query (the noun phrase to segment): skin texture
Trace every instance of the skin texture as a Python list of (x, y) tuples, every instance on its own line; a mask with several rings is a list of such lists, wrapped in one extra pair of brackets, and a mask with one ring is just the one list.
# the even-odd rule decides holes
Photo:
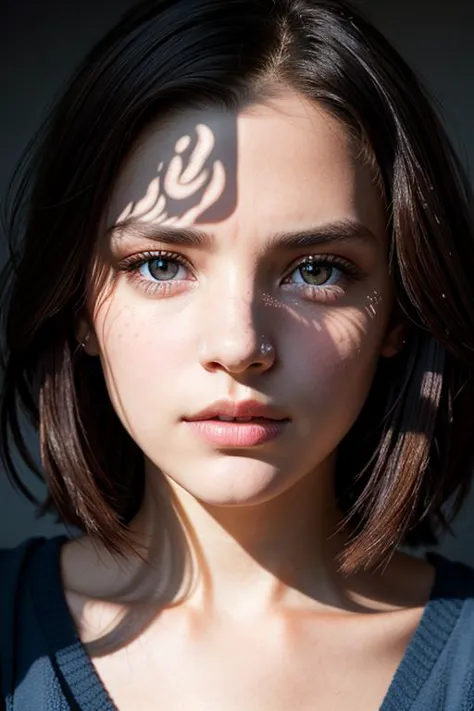
[[(335, 120), (295, 99), (285, 98), (278, 107), (251, 107), (239, 117), (210, 112), (220, 160), (213, 164), (226, 165), (227, 186), (221, 174), (221, 192), (231, 193), (236, 205), (225, 220), (199, 224), (200, 229), (216, 238), (213, 249), (180, 249), (193, 268), (180, 267), (176, 279), (156, 284), (146, 268), (141, 284), (115, 272), (112, 296), (103, 299), (93, 316), (96, 339), (112, 401), (123, 423), (149, 460), (150, 482), (157, 467), (197, 499), (218, 506), (263, 504), (313, 470), (331, 470), (326, 462), (356, 417), (366, 397), (376, 363), (383, 348), (392, 296), (386, 262), (385, 214), (368, 170), (356, 165), (348, 140)], [(274, 404), (293, 421), (280, 441), (257, 452), (220, 452), (196, 442), (179, 420), (221, 397), (237, 400), (253, 398)], [(355, 219), (375, 233), (374, 244), (353, 240), (335, 250), (331, 245), (312, 253), (338, 256), (352, 262), (367, 275), (354, 284), (346, 277), (333, 286), (305, 293), (301, 275), (293, 274), (293, 284), (280, 284), (293, 264), (309, 254), (307, 248), (279, 254), (268, 246), (275, 233), (308, 229), (344, 219)], [(150, 179), (147, 197), (135, 199), (170, 145), (167, 130), (150, 132), (119, 180), (108, 223), (122, 222), (133, 204), (131, 215), (150, 225), (189, 225), (189, 213), (197, 212), (201, 204), (183, 207), (183, 217), (166, 219), (166, 210), (157, 216), (153, 192), (157, 178)], [(112, 257), (119, 260), (147, 250), (170, 249), (167, 245), (128, 236), (126, 224), (111, 245)], [(184, 115), (175, 122), (176, 133), (183, 138), (197, 132), (207, 117)], [(263, 358), (259, 349), (262, 342), (273, 345), (273, 353)], [(318, 145), (316, 155), (308, 149), (308, 138)], [(166, 202), (165, 189), (157, 201)], [(147, 294), (144, 285), (156, 291)]]
[[(89, 331), (86, 353), (101, 360), (111, 400), (122, 423), (146, 456), (146, 491), (143, 505), (132, 526), (138, 540), (149, 546), (151, 569), (137, 582), (138, 562), (120, 565), (86, 538), (63, 547), (62, 566), (67, 599), (83, 639), (89, 644), (110, 630), (131, 605), (149, 615), (137, 639), (93, 661), (120, 708), (165, 708), (274, 709), (337, 708), (342, 693), (345, 709), (377, 709), (428, 597), (433, 578), (432, 566), (397, 553), (383, 573), (362, 573), (342, 579), (333, 560), (346, 539), (344, 532), (333, 535), (340, 518), (332, 488), (335, 451), (364, 404), (379, 357), (393, 357), (402, 346), (403, 327), (392, 319), (393, 295), (387, 264), (386, 213), (372, 174), (342, 126), (320, 107), (286, 89), (270, 100), (235, 112), (188, 111), (146, 130), (119, 177), (105, 221), (97, 260), (106, 277), (99, 290), (91, 281), (88, 319), (81, 323), (79, 338)], [(274, 406), (289, 422), (277, 440), (248, 449), (215, 446), (200, 440), (184, 420), (219, 398), (254, 400)], [(169, 608), (159, 598), (177, 565), (172, 534), (163, 534), (164, 502), (169, 503), (187, 538), (195, 573), (188, 597)], [(319, 233), (332, 224), (332, 241), (310, 246), (277, 246), (281, 233)], [(164, 228), (191, 228), (204, 232), (200, 245), (171, 245), (159, 240)], [(309, 256), (320, 268), (313, 275), (303, 268)], [(351, 222), (360, 234), (341, 239)], [(131, 259), (144, 261), (135, 271), (125, 270)], [(184, 680), (179, 689), (168, 681), (178, 674)], [(156, 260), (160, 249), (168, 261), (157, 268)], [(185, 264), (176, 263), (171, 252), (184, 258)]]

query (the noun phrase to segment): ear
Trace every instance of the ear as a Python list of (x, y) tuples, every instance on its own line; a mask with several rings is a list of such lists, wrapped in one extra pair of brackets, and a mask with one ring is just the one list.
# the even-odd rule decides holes
[(398, 355), (405, 345), (406, 343), (408, 332), (408, 327), (406, 323), (398, 321), (397, 323), (393, 324), (393, 322), (390, 324), (382, 344), (380, 354), (387, 359)]
[(94, 356), (99, 356), (99, 348), (97, 338), (94, 330), (90, 324), (83, 318), (78, 320), (75, 331), (75, 335), (80, 347), (87, 355)]

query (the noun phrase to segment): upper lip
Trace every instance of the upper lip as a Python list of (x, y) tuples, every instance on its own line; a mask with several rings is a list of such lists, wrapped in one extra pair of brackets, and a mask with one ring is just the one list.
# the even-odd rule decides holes
[(223, 400), (219, 400), (207, 406), (194, 415), (184, 418), (188, 421), (210, 419), (220, 416), (236, 418), (244, 417), (255, 418), (262, 418), (276, 420), (288, 419), (279, 408), (261, 403), (255, 400), (243, 400), (239, 401)]

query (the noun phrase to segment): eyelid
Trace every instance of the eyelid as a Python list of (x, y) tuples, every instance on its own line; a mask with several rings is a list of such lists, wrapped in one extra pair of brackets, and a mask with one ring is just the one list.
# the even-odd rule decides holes
[(360, 279), (365, 276), (365, 272), (353, 262), (339, 256), (330, 254), (310, 254), (299, 258), (290, 266), (284, 279), (286, 279), (297, 269), (303, 264), (310, 262), (321, 265), (326, 265), (326, 264), (338, 267), (342, 271), (356, 279)]
[[(162, 257), (175, 260), (185, 265), (190, 269), (192, 268), (190, 263), (182, 254), (165, 250), (146, 250), (120, 260), (117, 264), (117, 268), (124, 271), (132, 269), (142, 265), (151, 260)], [(362, 273), (362, 270), (352, 262), (344, 258), (330, 254), (308, 254), (300, 257), (293, 262), (288, 269), (288, 274), (303, 263), (310, 261), (320, 264), (336, 264), (351, 271)]]
[(192, 267), (188, 260), (181, 254), (164, 250), (158, 250), (154, 251), (146, 251), (135, 254), (125, 258), (119, 261), (116, 268), (120, 271), (131, 272), (137, 270), (142, 266), (153, 259), (164, 258), (177, 262), (184, 266), (191, 271), (193, 271)]

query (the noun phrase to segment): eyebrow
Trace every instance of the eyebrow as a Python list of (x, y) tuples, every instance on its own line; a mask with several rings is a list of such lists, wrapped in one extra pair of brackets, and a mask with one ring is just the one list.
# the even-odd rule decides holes
[[(288, 251), (356, 240), (369, 245), (374, 245), (379, 242), (375, 234), (366, 226), (356, 220), (346, 219), (294, 231), (274, 233), (270, 238), (264, 250), (279, 249)], [(211, 252), (216, 242), (215, 236), (208, 232), (200, 230), (195, 227), (176, 227), (172, 225), (160, 225), (135, 220), (128, 222), (126, 220), (122, 223), (111, 227), (107, 232), (115, 240), (131, 238), (146, 239), (175, 246), (200, 249)]]

